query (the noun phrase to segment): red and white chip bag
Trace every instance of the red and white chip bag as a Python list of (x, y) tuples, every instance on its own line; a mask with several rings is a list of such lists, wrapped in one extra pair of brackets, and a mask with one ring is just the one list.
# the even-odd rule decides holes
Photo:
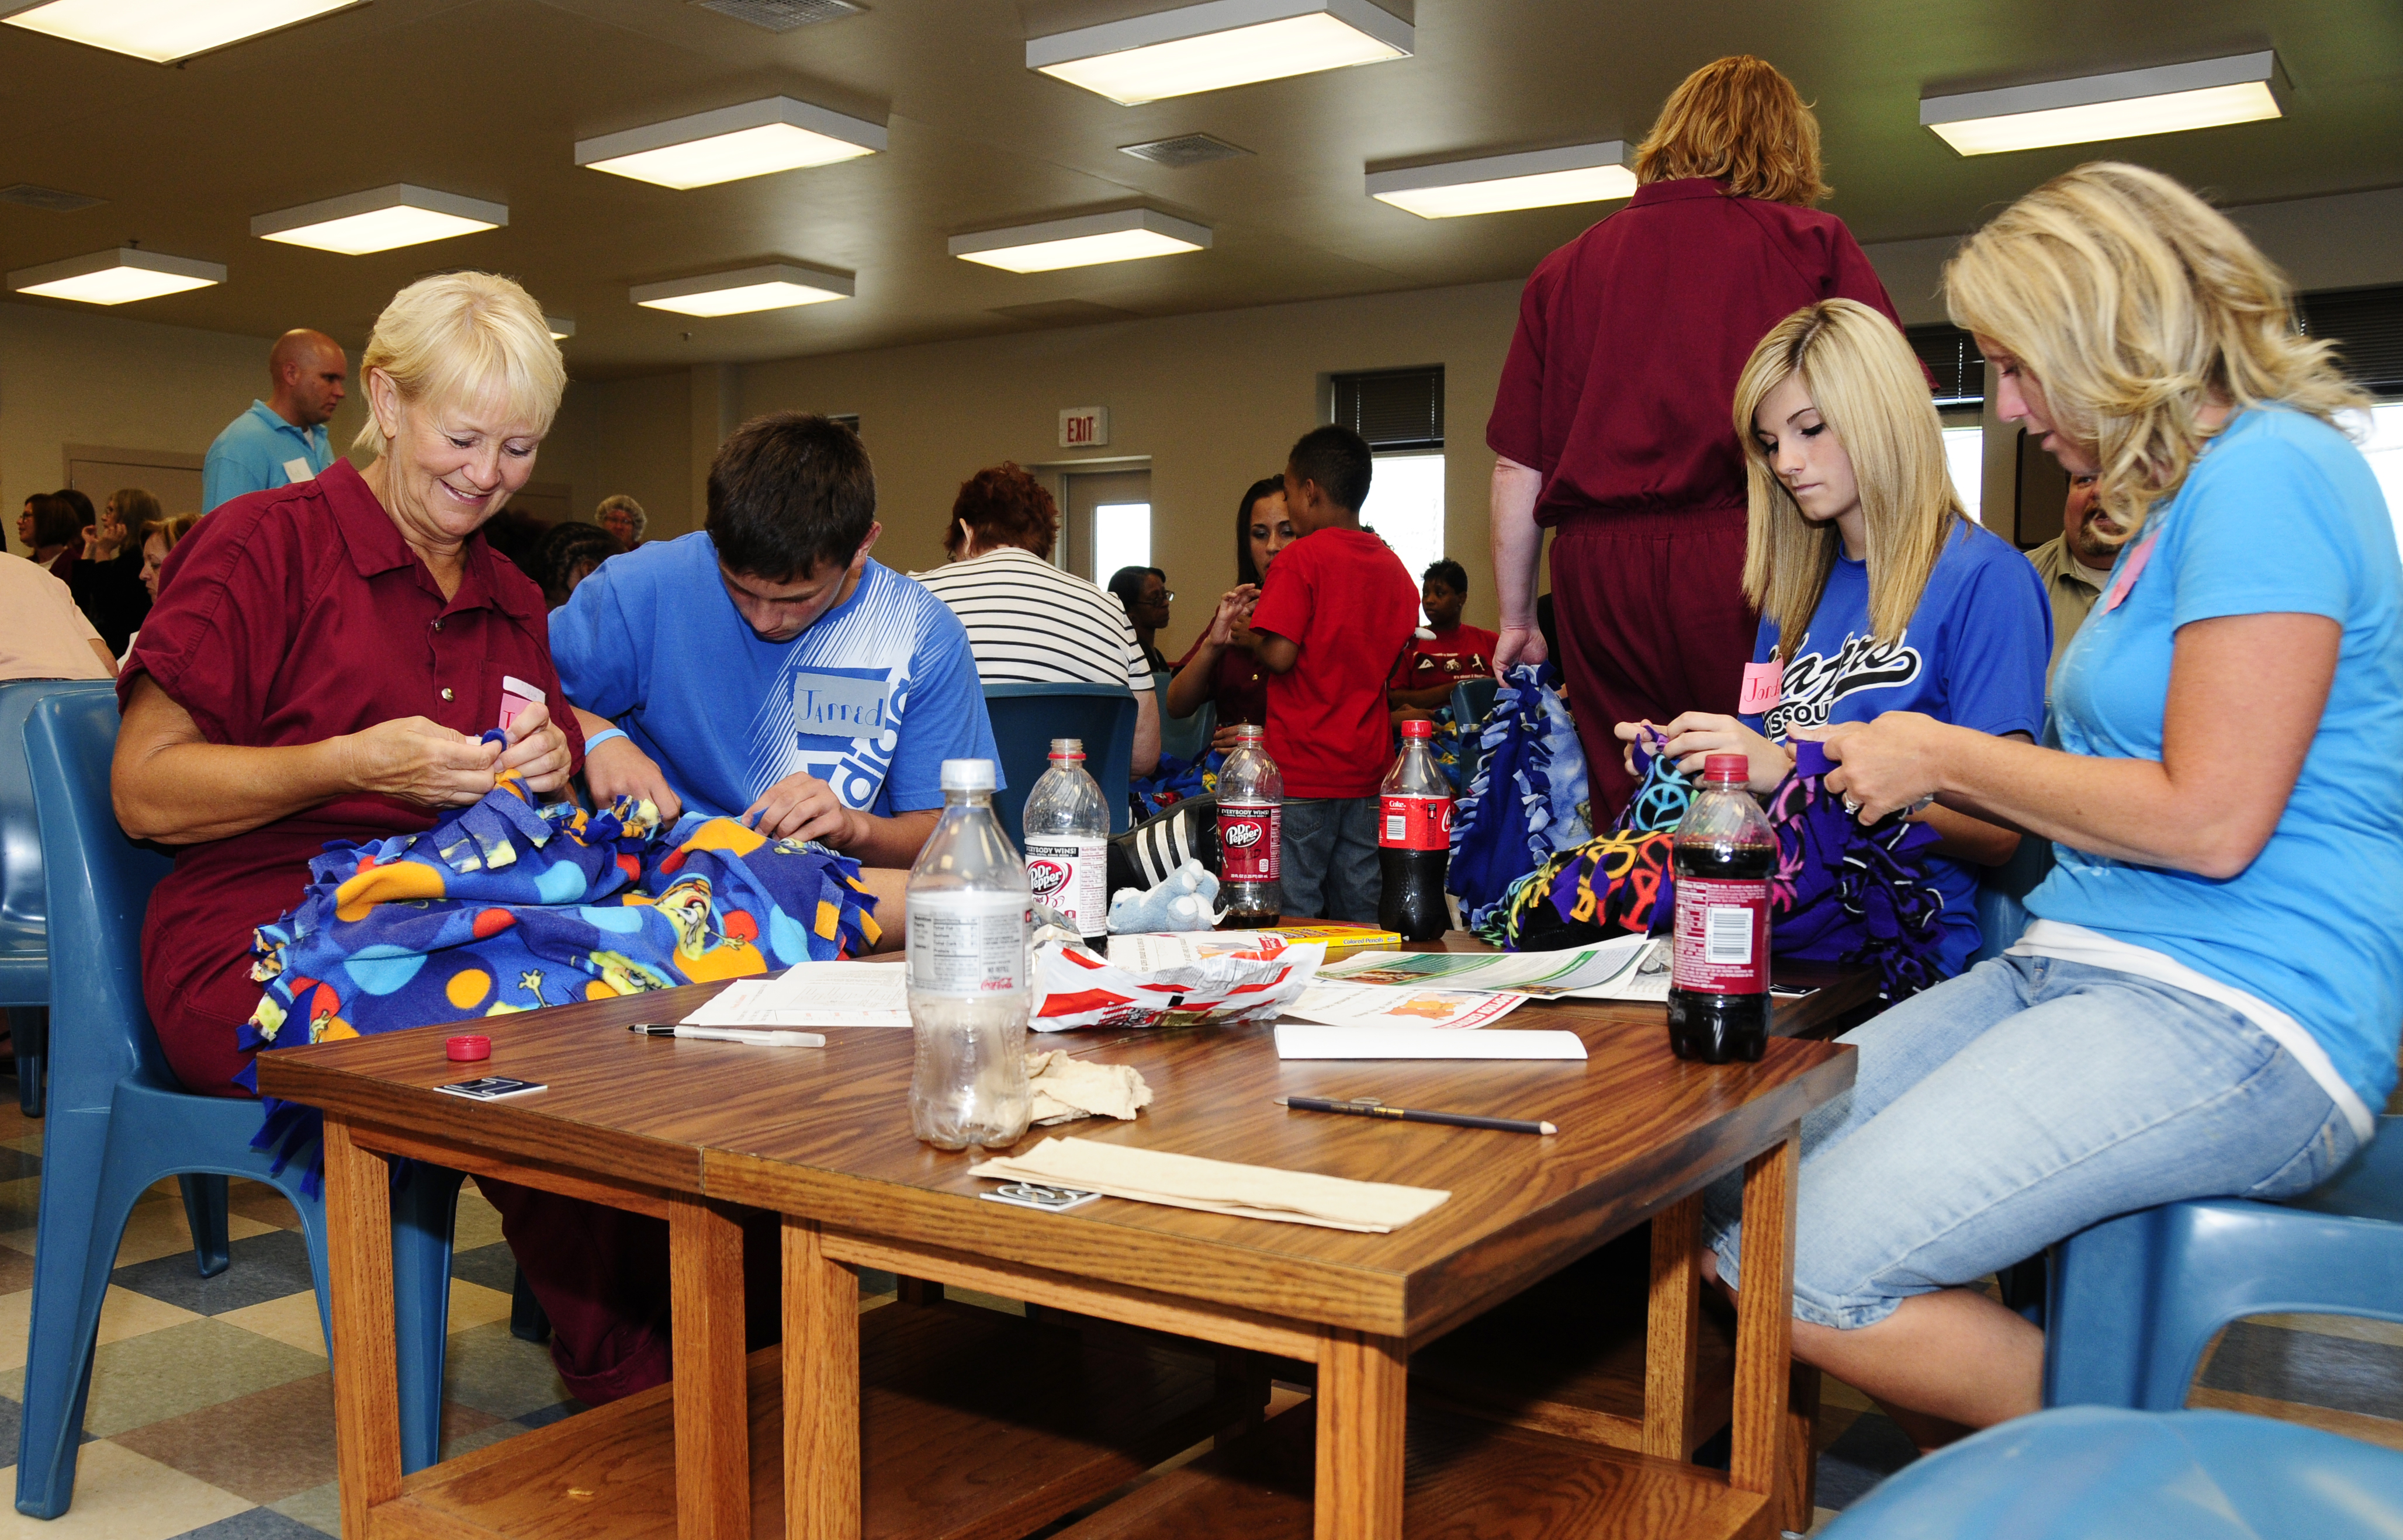
[(1035, 976), (1037, 997), (1028, 1024), (1035, 1031), (1228, 1024), (1272, 1020), (1310, 986), (1324, 958), (1324, 943), (1195, 955), (1140, 969), (1107, 961), (1085, 948), (1054, 941), (1036, 947)]

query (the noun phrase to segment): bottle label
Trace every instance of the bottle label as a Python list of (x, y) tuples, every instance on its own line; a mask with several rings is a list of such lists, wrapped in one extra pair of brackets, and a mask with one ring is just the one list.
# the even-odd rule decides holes
[(1066, 915), (1080, 936), (1096, 936), (1106, 932), (1106, 841), (1102, 839), (1029, 836), (1024, 848), (1028, 881), (1033, 898)]
[(1032, 917), (1027, 899), (1011, 894), (912, 893), (908, 897), (908, 987), (912, 993), (958, 998), (980, 998), (1020, 992), (1028, 986), (1028, 954)]
[(1226, 882), (1277, 881), (1281, 877), (1281, 804), (1231, 804), (1221, 802), (1218, 809), (1221, 880)]
[(1380, 848), (1448, 852), (1451, 842), (1453, 805), (1450, 798), (1386, 795), (1381, 798)]
[(1768, 991), (1770, 969), (1770, 907), (1767, 881), (1758, 880), (1718, 880), (1679, 877), (1675, 881), (1675, 909), (1672, 985), (1674, 990), (1713, 993), (1758, 994)]

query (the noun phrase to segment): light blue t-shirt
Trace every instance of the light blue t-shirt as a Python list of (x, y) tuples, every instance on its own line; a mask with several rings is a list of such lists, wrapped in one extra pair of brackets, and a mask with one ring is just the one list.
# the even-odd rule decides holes
[(578, 585), (569, 602), (550, 615), (549, 642), (563, 688), (573, 704), (614, 721), (657, 763), (689, 812), (738, 816), (774, 783), (801, 770), (830, 784), (846, 805), (882, 816), (941, 807), (940, 763), (950, 757), (998, 759), (966, 632), (950, 608), (917, 583), (870, 561), (853, 594), (789, 642), (762, 641), (736, 611), (719, 576), (715, 544), (703, 531), (611, 558)]
[[(1869, 720), (1890, 711), (1921, 712), (1943, 722), (1998, 736), (2016, 731), (2035, 737), (2043, 726), (2046, 673), (2051, 647), (2051, 611), (2040, 576), (2019, 550), (1984, 528), (1961, 520), (1940, 554), (1902, 636), (1879, 644), (1869, 619), (1868, 562), (1839, 555), (1809, 626), (1784, 663), (1780, 703), (1745, 723), (1782, 743), (1790, 728)], [(1979, 869), (1958, 860), (1928, 855), (1927, 877), (1945, 895), (1941, 959), (1947, 976), (1960, 972), (1979, 945), (1976, 903)], [(1761, 620), (1754, 661), (1766, 662), (1776, 650), (1780, 635), (1773, 620)]]
[(252, 407), (222, 430), (204, 455), (202, 513), (236, 497), (313, 479), (330, 465), (333, 457), (326, 427), (321, 423), (303, 429), (286, 421), (262, 402), (255, 400)]
[[(2379, 484), (2364, 458), (2339, 431), (2289, 409), (2243, 411), (2209, 446), (2174, 498), (2152, 511), (2063, 659), (2054, 687), (2054, 727), (2072, 754), (2160, 760), (2175, 631), (2189, 622), (2231, 616), (2291, 612), (2328, 617), (2342, 626), (2339, 662), (2313, 741), (2271, 838), (2244, 872), (2226, 881), (2111, 860), (2056, 844), (2057, 868), (2025, 900), (2031, 912), (2158, 952), (2288, 1014), (2303, 1026), (2369, 1109), (2382, 1105), (2395, 1083), (2398, 1028), (2403, 1017), (2403, 566)], [(2118, 578), (2149, 542), (2153, 548), (2123, 602), (2105, 609)], [(2247, 723), (2231, 717), (2219, 725), (2229, 736), (2245, 732)]]

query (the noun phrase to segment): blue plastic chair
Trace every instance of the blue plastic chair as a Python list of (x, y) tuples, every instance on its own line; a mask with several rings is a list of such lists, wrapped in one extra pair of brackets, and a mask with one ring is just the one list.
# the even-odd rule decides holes
[(1028, 793), (1048, 766), (1050, 742), (1055, 738), (1078, 738), (1086, 745), (1086, 768), (1098, 783), (1111, 812), (1112, 833), (1124, 832), (1130, 822), (1128, 804), (1136, 705), (1132, 692), (1120, 685), (1063, 684), (994, 684), (982, 687), (992, 728), (1000, 756), (1004, 788), (995, 794), (994, 808), (1011, 842), (1022, 850), (1022, 811)]
[(1460, 786), (1465, 795), (1484, 757), (1480, 728), (1498, 691), (1498, 682), (1489, 676), (1460, 681), (1452, 689), (1451, 706), (1459, 739)]
[(1154, 671), (1155, 697), (1160, 707), (1160, 745), (1162, 753), (1188, 761), (1197, 761), (1208, 751), (1216, 725), (1216, 707), (1215, 700), (1205, 701), (1198, 710), (1186, 717), (1171, 717), (1165, 711), (1167, 688), (1174, 676), (1169, 671)]
[(35, 702), (54, 694), (110, 694), (115, 686), (106, 680), (22, 680), (0, 684), (0, 1006), (7, 1006), (22, 1111), (29, 1117), (42, 1117), (49, 986), (45, 889), (37, 817), (21, 746), (24, 719)]
[[(188, 1093), (169, 1069), (143, 1004), (139, 932), (150, 890), (172, 867), (167, 855), (127, 839), (112, 814), (109, 774), (119, 714), (108, 692), (58, 692), (35, 704), (22, 734), (40, 823), (52, 963), (51, 1003), (55, 1024), (19, 1454), (18, 1511), (55, 1519), (70, 1505), (101, 1306), (130, 1212), (146, 1189), (166, 1176), (206, 1172), (216, 1179), (187, 1185), (210, 1189), (222, 1269), (224, 1177), (241, 1175), (279, 1188), (299, 1211), (327, 1340), (324, 1203), (303, 1193), (299, 1167), (273, 1173), (268, 1154), (249, 1148), (261, 1122), (257, 1102)], [(450, 1242), (460, 1174), (408, 1163), (397, 1172), (394, 1189), (396, 1291), (403, 1464), (412, 1470), (433, 1463), (438, 1450), (447, 1318)]]
[(1905, 1467), (1820, 1531), (1823, 1540), (2256, 1540), (2278, 1535), (2327, 1540), (2390, 1540), (2403, 1526), (2403, 1453), (2303, 1426), (2224, 1411), (2150, 1413), (2077, 1408), (2042, 1412), (1993, 1427)]
[(2379, 1135), (2327, 1184), (2285, 1203), (2218, 1199), (2172, 1203), (2106, 1221), (2053, 1246), (2049, 1269), (2044, 1394), (2048, 1407), (2086, 1404), (2148, 1410), (2181, 1408), (2202, 1355), (2220, 1328), (2244, 1316), (2270, 1312), (2355, 1315), (2403, 1323), (2403, 1117), (2382, 1117)]

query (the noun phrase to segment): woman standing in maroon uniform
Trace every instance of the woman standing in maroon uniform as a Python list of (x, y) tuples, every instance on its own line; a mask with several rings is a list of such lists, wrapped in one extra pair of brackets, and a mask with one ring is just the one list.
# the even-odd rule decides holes
[(1547, 657), (1535, 623), (1534, 587), (1544, 526), (1555, 528), (1550, 564), (1563, 664), (1599, 813), (1632, 794), (1611, 725), (1691, 710), (1733, 714), (1757, 625), (1742, 593), (1746, 498), (1743, 459), (1729, 418), (1736, 381), (1758, 340), (1793, 310), (1829, 298), (1852, 298), (1896, 317), (1881, 282), (1841, 221), (1809, 207), (1824, 196), (1816, 119), (1787, 79), (1765, 61), (1736, 55), (1699, 69), (1673, 93), (1637, 155), (1638, 189), (1628, 206), (1548, 257), (1530, 278), (1487, 435), (1497, 458), (1492, 493), (1492, 540), (1502, 617), (1496, 670)]

